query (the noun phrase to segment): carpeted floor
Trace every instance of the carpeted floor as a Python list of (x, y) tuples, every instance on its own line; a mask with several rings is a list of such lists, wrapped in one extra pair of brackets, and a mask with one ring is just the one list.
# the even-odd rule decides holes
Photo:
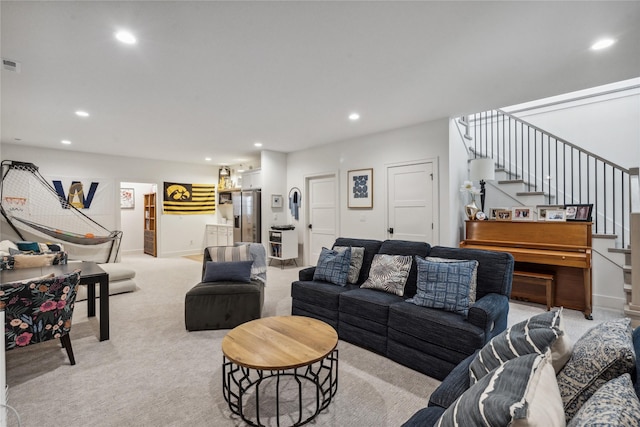
[[(127, 255), (122, 261), (136, 270), (137, 291), (110, 297), (110, 341), (98, 342), (99, 323), (96, 318), (87, 319), (86, 302), (76, 303), (71, 336), (77, 364), (70, 367), (65, 353), (56, 341), (6, 352), (8, 394), (8, 403), (18, 411), (24, 426), (235, 426), (244, 424), (230, 414), (221, 392), (222, 376), (220, 343), (227, 330), (188, 333), (184, 327), (184, 295), (201, 277), (201, 263), (183, 257), (159, 259), (144, 255)], [(339, 383), (337, 395), (327, 409), (315, 421), (316, 426), (399, 426), (417, 410), (427, 405), (429, 395), (439, 382), (373, 353), (340, 340), (339, 345)], [(297, 278), (298, 267), (269, 267), (264, 312), (264, 316), (289, 315), (291, 310), (290, 283)], [(577, 337), (596, 323), (622, 314), (596, 310), (593, 321), (586, 321), (579, 312), (565, 310), (570, 337)], [(544, 306), (511, 304), (510, 324), (543, 311)], [(15, 416), (9, 413), (8, 426), (18, 426)]]

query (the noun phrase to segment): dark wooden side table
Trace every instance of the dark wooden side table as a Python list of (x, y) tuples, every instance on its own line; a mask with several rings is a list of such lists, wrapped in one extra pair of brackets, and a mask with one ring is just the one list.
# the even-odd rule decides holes
[(52, 273), (59, 275), (72, 272), (77, 269), (81, 269), (80, 284), (87, 286), (87, 295), (88, 317), (96, 317), (96, 284), (99, 284), (100, 292), (100, 334), (99, 341), (109, 340), (109, 275), (96, 262), (83, 261), (81, 262), (71, 262), (67, 264), (12, 270), (4, 270), (0, 271), (0, 283), (6, 283), (46, 275)]

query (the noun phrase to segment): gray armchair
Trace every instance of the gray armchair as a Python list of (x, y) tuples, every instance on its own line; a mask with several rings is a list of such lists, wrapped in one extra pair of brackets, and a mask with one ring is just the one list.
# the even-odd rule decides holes
[(229, 329), (251, 320), (260, 318), (264, 301), (264, 288), (266, 280), (266, 251), (261, 244), (252, 243), (229, 247), (209, 247), (204, 250), (202, 277), (202, 281), (189, 290), (185, 297), (185, 326), (188, 331), (225, 329)]

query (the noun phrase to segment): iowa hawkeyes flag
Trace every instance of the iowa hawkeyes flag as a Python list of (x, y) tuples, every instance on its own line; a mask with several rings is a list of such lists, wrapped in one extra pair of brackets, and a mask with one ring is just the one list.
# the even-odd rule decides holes
[(164, 182), (163, 213), (184, 215), (189, 214), (215, 214), (215, 184), (185, 184)]

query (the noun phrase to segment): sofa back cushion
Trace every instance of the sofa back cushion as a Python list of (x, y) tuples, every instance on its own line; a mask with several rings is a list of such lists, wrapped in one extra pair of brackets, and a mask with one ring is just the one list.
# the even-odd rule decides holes
[(484, 250), (436, 246), (431, 249), (430, 256), (444, 258), (472, 260), (477, 260), (478, 262), (476, 297), (477, 300), (490, 293), (495, 293), (510, 296), (514, 269), (514, 260), (512, 255), (508, 253), (489, 251)]
[(371, 265), (373, 258), (379, 251), (382, 241), (369, 239), (345, 238), (340, 237), (336, 240), (333, 246), (339, 246), (362, 247), (364, 248), (364, 254), (362, 264), (357, 282), (358, 287), (368, 278)]
[[(431, 247), (428, 243), (400, 240), (385, 240), (382, 244), (379, 250), (379, 254), (411, 256), (411, 257), (418, 256), (424, 258), (430, 254)], [(417, 289), (417, 265), (413, 261), (406, 283), (404, 290), (404, 296), (408, 298), (415, 296)]]

